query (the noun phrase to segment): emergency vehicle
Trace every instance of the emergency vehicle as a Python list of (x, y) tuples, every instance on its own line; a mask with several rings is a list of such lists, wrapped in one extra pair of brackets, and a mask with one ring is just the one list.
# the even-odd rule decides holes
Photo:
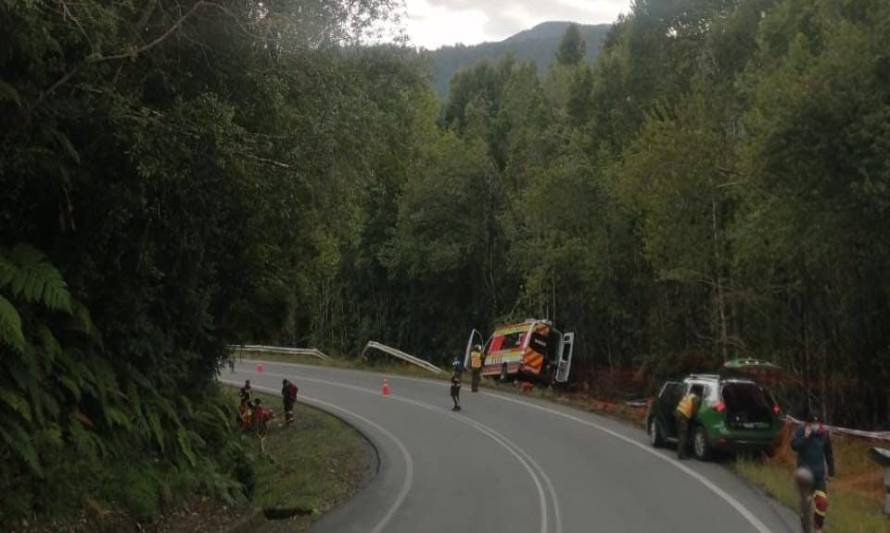
[(546, 384), (567, 382), (570, 375), (574, 340), (574, 332), (563, 333), (556, 329), (551, 321), (544, 319), (528, 319), (523, 322), (498, 326), (485, 343), (480, 332), (474, 329), (471, 333), (468, 341), (463, 367), (468, 368), (471, 350), (477, 344), (482, 346), (483, 361), (482, 376), (496, 377), (504, 381), (515, 379), (527, 379)]

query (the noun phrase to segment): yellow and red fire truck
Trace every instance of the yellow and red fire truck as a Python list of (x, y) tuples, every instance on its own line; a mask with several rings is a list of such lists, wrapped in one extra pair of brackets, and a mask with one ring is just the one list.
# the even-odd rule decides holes
[(483, 336), (477, 330), (473, 330), (468, 341), (464, 364), (466, 369), (474, 345), (482, 345), (483, 361), (482, 376), (496, 377), (504, 381), (514, 378), (534, 380), (546, 384), (567, 382), (570, 374), (574, 340), (574, 332), (563, 333), (556, 329), (551, 321), (544, 319), (528, 319), (523, 322), (498, 326), (486, 342), (482, 343)]

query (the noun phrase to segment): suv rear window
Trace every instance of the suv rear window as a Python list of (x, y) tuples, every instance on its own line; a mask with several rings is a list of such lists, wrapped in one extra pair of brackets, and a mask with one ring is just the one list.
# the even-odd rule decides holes
[(723, 384), (722, 392), (723, 401), (726, 407), (727, 418), (732, 422), (744, 423), (763, 422), (772, 422), (772, 416), (771, 404), (766, 392), (758, 385), (751, 383), (730, 383)]

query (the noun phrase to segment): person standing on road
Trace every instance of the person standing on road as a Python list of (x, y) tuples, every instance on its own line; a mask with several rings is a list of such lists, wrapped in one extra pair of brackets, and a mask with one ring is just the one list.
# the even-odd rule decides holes
[(801, 417), (804, 423), (796, 429), (789, 444), (797, 455), (797, 470), (795, 474), (800, 497), (802, 527), (804, 532), (822, 533), (828, 505), (827, 481), (835, 475), (833, 452), (829, 432), (808, 407), (802, 410)]
[(282, 386), (282, 391), (281, 391), (285, 416), (285, 422), (289, 424), (294, 421), (294, 415), (293, 410), (297, 397), (298, 390), (297, 386), (286, 379), (283, 379)]
[(678, 440), (677, 455), (679, 460), (685, 459), (688, 450), (689, 434), (692, 422), (700, 406), (700, 398), (695, 389), (691, 389), (679, 402), (676, 409), (677, 432)]
[(470, 356), (470, 363), (472, 376), (471, 389), (472, 392), (478, 392), (478, 389), (480, 381), (483, 362), (481, 348), (478, 344), (474, 346)]
[(457, 411), (461, 410), (460, 401), (459, 397), (461, 384), (461, 373), (457, 370), (452, 374), (451, 381), (450, 394), (454, 404), (452, 410)]

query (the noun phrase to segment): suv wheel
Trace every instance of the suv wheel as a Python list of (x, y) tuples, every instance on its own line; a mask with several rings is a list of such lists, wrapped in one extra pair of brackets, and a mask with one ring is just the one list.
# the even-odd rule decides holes
[(660, 447), (664, 446), (664, 439), (659, 428), (658, 423), (655, 417), (651, 417), (649, 420), (647, 425), (648, 429), (648, 433), (650, 442), (653, 447)]
[(705, 461), (711, 458), (711, 448), (704, 429), (701, 425), (695, 428), (693, 440), (693, 447), (695, 455), (699, 460)]

